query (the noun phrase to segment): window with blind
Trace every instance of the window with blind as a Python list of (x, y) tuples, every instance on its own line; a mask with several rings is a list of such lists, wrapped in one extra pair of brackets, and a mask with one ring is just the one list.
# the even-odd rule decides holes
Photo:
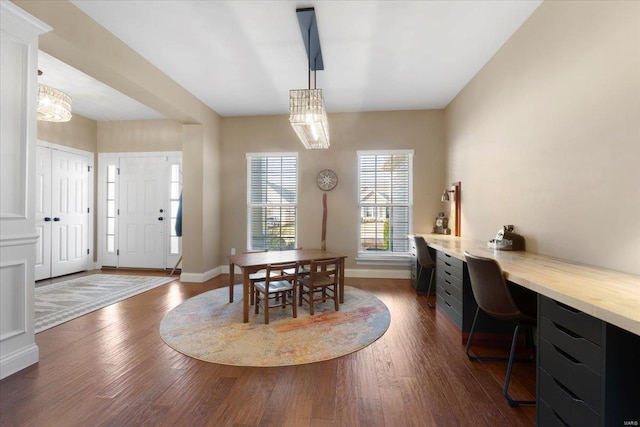
[(387, 150), (383, 151), (358, 151), (359, 223), (359, 257), (377, 257), (393, 255), (405, 255), (409, 252), (408, 237), (412, 228), (412, 172), (413, 150)]
[(247, 154), (248, 188), (247, 194), (248, 212), (248, 237), (247, 248), (251, 250), (279, 250), (292, 249), (296, 247), (297, 213), (297, 153), (259, 153), (257, 154)]

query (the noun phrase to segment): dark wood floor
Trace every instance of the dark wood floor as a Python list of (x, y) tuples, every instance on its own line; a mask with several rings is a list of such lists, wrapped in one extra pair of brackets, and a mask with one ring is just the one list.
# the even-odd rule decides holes
[[(173, 282), (37, 334), (36, 342), (40, 350), (40, 363), (0, 381), (0, 425), (67, 426), (129, 425), (298, 426), (530, 426), (535, 424), (535, 407), (509, 408), (502, 395), (502, 384), (506, 368), (503, 362), (471, 362), (467, 360), (459, 333), (441, 311), (426, 309), (424, 297), (417, 296), (407, 280), (371, 279), (347, 279), (346, 284), (374, 292), (391, 310), (391, 327), (377, 342), (353, 354), (324, 362), (290, 367), (268, 368), (233, 367), (202, 362), (182, 355), (164, 344), (159, 335), (159, 324), (165, 314), (186, 299), (207, 290), (226, 285), (229, 276), (220, 276), (203, 284)], [(535, 392), (535, 364), (517, 364), (514, 369), (511, 391), (515, 398), (533, 399)]]

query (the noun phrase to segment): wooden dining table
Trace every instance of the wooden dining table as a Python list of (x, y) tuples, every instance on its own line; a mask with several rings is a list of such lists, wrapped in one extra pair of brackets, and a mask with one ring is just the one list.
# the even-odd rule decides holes
[(232, 255), (228, 255), (229, 263), (229, 303), (233, 302), (234, 294), (233, 290), (235, 283), (235, 265), (242, 269), (243, 279), (243, 322), (247, 324), (249, 317), (249, 301), (250, 297), (249, 293), (250, 275), (260, 270), (265, 269), (270, 264), (292, 262), (307, 264), (314, 260), (319, 260), (335, 258), (339, 258), (339, 271), (338, 275), (339, 299), (340, 303), (344, 303), (344, 265), (346, 256), (320, 249), (297, 249), (293, 250), (256, 252)]

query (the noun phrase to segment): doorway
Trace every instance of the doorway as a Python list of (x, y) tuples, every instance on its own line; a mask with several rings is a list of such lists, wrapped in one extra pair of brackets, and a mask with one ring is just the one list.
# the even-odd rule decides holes
[(36, 228), (39, 238), (36, 247), (35, 280), (50, 278), (90, 269), (91, 259), (91, 215), (93, 175), (93, 153), (39, 141), (36, 148), (36, 172), (35, 183), (36, 211), (35, 216)]
[(98, 241), (100, 264), (104, 266), (134, 268), (164, 269), (171, 268), (177, 261), (181, 253), (180, 240), (175, 231), (175, 225), (182, 182), (181, 164), (182, 156), (180, 152), (166, 153), (120, 153), (99, 155), (98, 188)]

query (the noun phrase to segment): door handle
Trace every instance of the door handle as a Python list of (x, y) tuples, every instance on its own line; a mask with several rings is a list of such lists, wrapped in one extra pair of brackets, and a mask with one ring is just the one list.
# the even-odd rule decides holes
[(58, 217), (55, 217), (54, 216), (53, 221), (57, 222), (60, 221), (60, 218)]
[(159, 222), (160, 221), (163, 221), (164, 218), (162, 217), (158, 217)]
[(47, 222), (51, 221), (51, 217), (44, 217), (44, 221)]

